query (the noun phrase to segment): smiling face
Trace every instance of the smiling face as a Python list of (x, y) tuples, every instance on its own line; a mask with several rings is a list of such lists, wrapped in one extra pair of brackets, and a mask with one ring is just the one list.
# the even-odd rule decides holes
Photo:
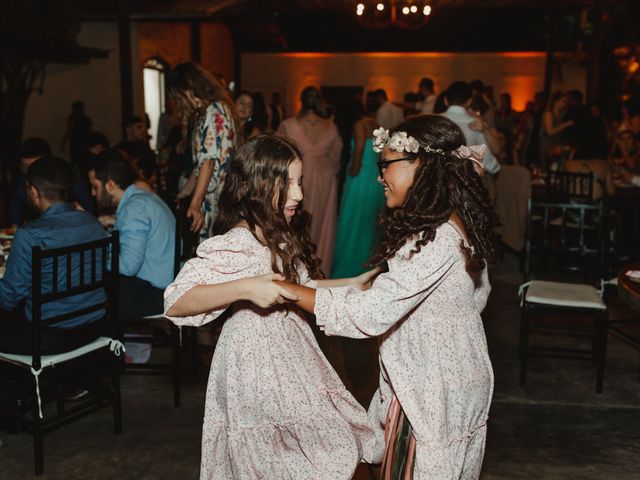
[(396, 161), (385, 166), (384, 162), (388, 162), (396, 160), (405, 159), (409, 155), (405, 152), (397, 152), (385, 147), (381, 155), (382, 174), (378, 176), (378, 181), (383, 185), (387, 208), (399, 208), (404, 204), (408, 190), (413, 184), (415, 173), (420, 163), (420, 159)]
[[(300, 159), (297, 158), (291, 162), (288, 167), (288, 178), (287, 197), (285, 202), (283, 212), (288, 223), (291, 219), (296, 214), (299, 204), (303, 201), (302, 182), (302, 163)], [(277, 198), (276, 200), (276, 206), (277, 204)]]

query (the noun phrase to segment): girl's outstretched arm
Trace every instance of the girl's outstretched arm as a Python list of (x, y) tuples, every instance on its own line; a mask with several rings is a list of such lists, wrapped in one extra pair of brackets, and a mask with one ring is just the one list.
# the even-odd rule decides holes
[(297, 305), (304, 310), (312, 314), (314, 313), (316, 297), (316, 289), (296, 284), (291, 284), (284, 281), (273, 281), (276, 284), (298, 298)]
[(275, 274), (269, 274), (208, 285), (202, 284), (194, 286), (184, 294), (167, 309), (166, 315), (170, 317), (190, 317), (220, 309), (240, 300), (247, 300), (262, 308), (267, 308), (274, 305), (293, 301), (297, 301), (298, 297), (284, 288), (275, 284), (274, 280), (283, 280), (282, 276)]
[[(317, 281), (318, 288), (331, 288), (336, 287), (351, 286), (361, 290), (366, 290), (370, 288), (372, 283), (376, 276), (382, 272), (382, 268), (378, 267), (353, 278), (324, 280)], [(315, 308), (316, 290), (312, 288), (300, 285), (287, 283), (283, 281), (274, 280), (274, 282), (300, 299), (296, 303), (304, 310), (313, 314)]]
[(368, 271), (356, 277), (339, 279), (330, 279), (318, 280), (317, 283), (318, 288), (330, 288), (348, 286), (353, 286), (361, 290), (367, 290), (377, 275), (383, 271), (381, 267), (376, 267), (376, 268)]

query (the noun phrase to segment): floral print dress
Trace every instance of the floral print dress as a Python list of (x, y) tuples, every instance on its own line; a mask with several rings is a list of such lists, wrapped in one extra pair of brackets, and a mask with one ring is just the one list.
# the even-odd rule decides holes
[[(337, 374), (322, 353), (304, 314), (294, 303), (263, 309), (247, 301), (239, 301), (231, 305), (205, 314), (183, 317), (168, 317), (177, 325), (201, 326), (213, 322), (228, 308), (233, 312), (224, 325), (213, 356), (207, 389), (202, 440), (201, 480), (347, 480), (352, 477), (361, 459), (370, 460), (375, 446), (375, 438), (364, 409), (345, 387)], [(217, 235), (199, 245), (196, 257), (187, 262), (175, 280), (165, 291), (165, 310), (196, 285), (210, 285), (272, 273), (270, 249), (259, 242), (247, 228), (233, 228), (223, 235)], [(297, 268), (301, 284), (314, 288), (318, 285), (310, 278), (305, 267), (300, 263)]]
[(222, 102), (214, 102), (208, 106), (203, 116), (197, 120), (192, 139), (192, 156), (194, 163), (195, 174), (199, 175), (201, 167), (205, 162), (210, 160), (214, 162), (213, 170), (202, 205), (204, 216), (204, 223), (200, 232), (200, 242), (204, 241), (211, 236), (211, 230), (218, 211), (218, 200), (224, 181), (229, 163), (236, 149), (236, 129), (232, 113), (228, 106)]
[[(493, 391), (493, 374), (480, 313), (486, 304), (490, 289), (486, 267), (478, 286), (466, 271), (464, 255), (459, 246), (464, 237), (454, 223), (445, 223), (437, 228), (435, 239), (422, 247), (421, 251), (412, 255), (415, 239), (408, 241), (388, 262), (389, 271), (378, 276), (369, 290), (361, 291), (352, 287), (318, 288), (315, 307), (316, 321), (326, 334), (354, 338), (380, 337), (380, 385), (370, 404), (369, 415), (377, 434), (377, 443), (374, 459), (381, 462), (386, 443), (388, 454), (391, 442), (389, 430), (385, 443), (384, 430), (389, 418), (393, 424), (394, 411), (405, 414), (411, 429), (411, 436), (402, 435), (402, 442), (414, 436), (415, 446), (409, 445), (400, 458), (390, 458), (392, 465), (399, 460), (407, 460), (402, 478), (417, 480), (474, 480), (479, 478), (484, 453), (487, 419)], [(385, 470), (387, 480), (395, 468)]]

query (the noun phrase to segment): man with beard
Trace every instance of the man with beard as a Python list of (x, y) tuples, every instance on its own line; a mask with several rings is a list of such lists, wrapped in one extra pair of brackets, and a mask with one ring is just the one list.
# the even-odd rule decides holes
[[(0, 307), (4, 311), (0, 320), (0, 351), (21, 354), (30, 354), (32, 349), (32, 290), (32, 247), (38, 246), (45, 250), (71, 246), (106, 238), (107, 234), (97, 220), (89, 214), (79, 210), (69, 201), (73, 182), (73, 171), (71, 165), (63, 159), (46, 156), (35, 161), (27, 168), (26, 193), (30, 205), (40, 216), (17, 230), (7, 263), (4, 276), (0, 281)], [(42, 353), (49, 354), (65, 351), (89, 342), (102, 334), (103, 309), (58, 322), (42, 329)], [(105, 300), (105, 291), (97, 290), (79, 294), (61, 301), (53, 301), (43, 305), (42, 316), (44, 320), (95, 305)], [(51, 263), (44, 263), (42, 267), (43, 284), (53, 273)], [(79, 285), (80, 269), (72, 269), (72, 285)], [(58, 278), (64, 278), (67, 264), (60, 260), (58, 268)], [(88, 259), (84, 269), (90, 272), (90, 264)]]
[(162, 313), (164, 309), (163, 290), (173, 281), (175, 238), (175, 218), (167, 206), (157, 195), (142, 190), (135, 186), (136, 175), (133, 169), (117, 150), (107, 150), (98, 157), (88, 173), (93, 195), (96, 199), (99, 208), (116, 207), (114, 226), (119, 232), (120, 237), (119, 280), (119, 318), (124, 321), (134, 320), (146, 316)]
[[(39, 159), (47, 156), (51, 156), (51, 149), (48, 143), (44, 139), (37, 137), (31, 137), (23, 141), (19, 149), (19, 168), (15, 180), (15, 188), (11, 196), (9, 206), (9, 221), (11, 225), (18, 226), (37, 217), (38, 212), (29, 206), (27, 195), (27, 171), (30, 165)], [(70, 193), (71, 202), (74, 202), (87, 212), (93, 213), (93, 203), (90, 196), (86, 179), (80, 177), (79, 172), (72, 168), (73, 180)]]

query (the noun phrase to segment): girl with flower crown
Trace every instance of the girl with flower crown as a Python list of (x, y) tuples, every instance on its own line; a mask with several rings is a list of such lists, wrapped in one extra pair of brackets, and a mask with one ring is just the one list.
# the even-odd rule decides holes
[(328, 288), (319, 285), (314, 289), (299, 285), (281, 284), (301, 298), (299, 305), (316, 315), (316, 321), (326, 334), (357, 338), (378, 337), (380, 346), (380, 385), (370, 404), (369, 415), (378, 434), (376, 457), (382, 464), (381, 479), (416, 479), (420, 480), (475, 479), (479, 477), (484, 452), (487, 418), (493, 390), (493, 375), (480, 314), (484, 307), (490, 290), (486, 263), (495, 255), (494, 234), (495, 216), (487, 193), (482, 184), (482, 148), (464, 146), (465, 138), (458, 126), (445, 117), (426, 115), (409, 119), (391, 131), (376, 130), (375, 148), (381, 152), (379, 181), (384, 188), (387, 208), (380, 217), (383, 236), (378, 250), (371, 259), (371, 265), (388, 264), (388, 271), (379, 274), (369, 289), (365, 291), (348, 286)]
[(166, 314), (175, 324), (199, 326), (213, 321), (229, 308), (232, 314), (224, 325), (213, 358), (207, 391), (202, 443), (201, 480), (245, 480), (262, 479), (285, 480), (349, 480), (362, 458), (372, 458), (375, 439), (364, 409), (347, 390), (321, 351), (304, 314), (294, 302), (297, 298), (271, 281), (279, 279), (311, 286), (363, 285), (370, 280), (370, 273), (346, 280), (323, 280), (310, 238), (310, 215), (302, 209), (302, 155), (291, 142), (276, 136), (262, 135), (250, 139), (241, 146), (231, 161), (219, 203), (219, 213), (214, 226), (214, 236), (200, 244), (196, 258), (189, 260), (165, 293)]

